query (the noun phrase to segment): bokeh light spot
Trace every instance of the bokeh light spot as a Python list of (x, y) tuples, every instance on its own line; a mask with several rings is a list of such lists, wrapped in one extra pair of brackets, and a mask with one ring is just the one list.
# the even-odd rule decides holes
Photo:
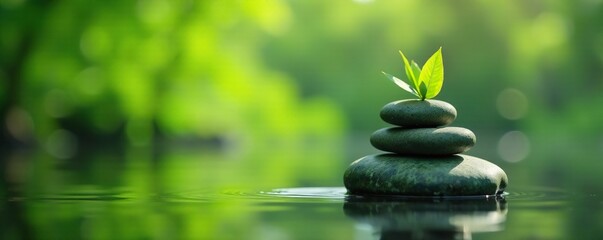
[(530, 151), (530, 143), (528, 138), (523, 132), (519, 131), (511, 131), (504, 134), (500, 139), (498, 143), (498, 152), (501, 158), (506, 161), (511, 162), (518, 162), (523, 160), (529, 155)]
[(102, 71), (97, 67), (90, 67), (83, 70), (77, 75), (76, 80), (78, 91), (87, 95), (91, 96), (95, 96), (100, 94), (104, 91), (103, 75)]
[(166, 21), (171, 11), (172, 6), (169, 1), (161, 0), (139, 0), (137, 9), (138, 11), (138, 15), (142, 21), (151, 24), (159, 24)]
[(46, 113), (50, 116), (54, 118), (59, 118), (67, 116), (71, 111), (72, 107), (70, 99), (64, 91), (57, 89), (55, 89), (48, 92), (45, 97), (44, 102)]
[(535, 40), (539, 41), (539, 46), (543, 48), (550, 48), (558, 46), (566, 42), (568, 33), (567, 24), (563, 18), (557, 14), (549, 12), (546, 12), (539, 15), (534, 21), (532, 27), (532, 33)]
[(503, 117), (512, 120), (517, 120), (523, 118), (527, 114), (528, 110), (528, 100), (524, 93), (516, 89), (509, 88), (500, 92), (497, 98), (497, 103), (496, 103), (499, 114)]
[(27, 142), (33, 138), (34, 127), (34, 123), (32, 119), (30, 114), (26, 111), (20, 108), (13, 108), (7, 113), (5, 120), (6, 126), (9, 133), (12, 137), (22, 142)]
[(48, 152), (53, 156), (60, 159), (67, 159), (73, 157), (77, 151), (78, 145), (77, 137), (72, 133), (66, 130), (62, 129), (57, 129), (47, 138), (46, 147)]
[(111, 39), (109, 35), (106, 30), (101, 27), (95, 26), (90, 26), (82, 35), (80, 41), (80, 49), (83, 56), (90, 60), (97, 61), (102, 61), (107, 55), (110, 51), (111, 47)]

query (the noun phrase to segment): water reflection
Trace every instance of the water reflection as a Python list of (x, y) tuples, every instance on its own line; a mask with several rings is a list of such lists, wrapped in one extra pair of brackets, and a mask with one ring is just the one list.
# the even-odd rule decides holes
[(472, 233), (483, 232), (495, 232), (503, 230), (508, 210), (506, 201), (503, 197), (478, 199), (404, 199), (382, 198), (369, 198), (347, 197), (343, 208), (345, 215), (362, 224), (368, 224), (374, 233), (380, 235), (380, 239), (471, 239)]
[[(593, 159), (589, 159), (590, 165), (571, 169), (588, 169), (588, 174), (561, 169), (557, 171), (545, 170), (560, 166), (548, 161), (546, 165), (537, 165), (537, 160), (523, 161), (511, 166), (514, 182), (504, 199), (440, 199), (436, 200), (365, 198), (347, 195), (345, 188), (341, 187), (341, 175), (348, 163), (333, 159), (344, 159), (343, 148), (322, 143), (315, 145), (272, 148), (253, 148), (247, 151), (230, 151), (226, 154), (206, 148), (165, 146), (156, 149), (107, 147), (97, 150), (88, 150), (80, 147), (73, 158), (61, 159), (42, 151), (18, 150), (0, 153), (0, 202), (0, 239), (66, 239), (67, 234), (76, 239), (315, 239), (468, 239), (603, 239), (603, 190), (598, 188), (600, 168)], [(570, 180), (574, 188), (549, 186), (524, 187), (528, 183), (542, 184), (535, 180), (536, 176), (549, 176), (546, 181)], [(512, 204), (513, 214), (506, 213)], [(529, 164), (530, 168), (517, 168)]]

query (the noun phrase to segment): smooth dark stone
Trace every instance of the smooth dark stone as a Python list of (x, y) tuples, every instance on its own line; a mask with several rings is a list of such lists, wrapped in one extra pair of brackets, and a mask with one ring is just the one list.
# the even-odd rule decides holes
[(435, 100), (428, 100), (409, 99), (405, 100), (401, 100), (389, 103), (384, 106), (380, 112), (380, 117), (386, 122), (396, 125), (406, 127), (436, 127), (449, 124), (454, 121), (457, 115), (457, 112), (453, 105), (443, 101)]
[(424, 155), (450, 155), (465, 152), (475, 145), (476, 138), (473, 132), (465, 128), (455, 127), (429, 128), (418, 128), (410, 129), (399, 127), (391, 127), (378, 130), (371, 135), (370, 141), (373, 146), (379, 150), (401, 154)]
[(428, 196), (469, 196), (502, 194), (508, 183), (507, 176), (503, 170), (496, 165), (480, 158), (466, 155), (456, 155), (444, 157), (420, 157), (404, 156), (393, 154), (368, 155), (354, 162), (349, 166), (344, 175), (344, 184), (349, 193), (364, 195), (368, 194), (383, 195)]

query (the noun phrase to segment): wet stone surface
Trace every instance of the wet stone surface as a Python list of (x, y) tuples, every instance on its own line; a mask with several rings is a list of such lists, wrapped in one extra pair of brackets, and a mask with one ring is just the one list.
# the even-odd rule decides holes
[(448, 155), (462, 153), (474, 146), (476, 142), (476, 138), (473, 132), (466, 128), (454, 127), (432, 128), (418, 128), (410, 129), (399, 127), (391, 127), (378, 130), (371, 135), (370, 142), (376, 148), (383, 151), (401, 154), (418, 155)]
[(501, 168), (487, 161), (476, 157), (465, 155), (455, 155), (443, 157), (431, 157), (403, 156), (395, 154), (379, 154), (366, 156), (352, 163), (344, 175), (344, 184), (350, 193), (357, 194), (399, 195), (416, 196), (459, 196), (482, 195), (491, 195), (503, 193), (508, 181), (507, 176)]
[(344, 184), (349, 193), (360, 195), (440, 196), (462, 196), (493, 195), (502, 194), (507, 184), (508, 180), (504, 171), (494, 164), (482, 159), (467, 155), (461, 155), (476, 144), (476, 136), (471, 130), (460, 127), (447, 127), (443, 126), (453, 122), (457, 114), (456, 109), (449, 103), (436, 100), (421, 100), (411, 99), (397, 101), (389, 103), (382, 108), (380, 115), (383, 120), (398, 126), (379, 129), (371, 135), (370, 142), (375, 148), (390, 153), (366, 156), (354, 162), (349, 166), (344, 175)]
[(409, 99), (405, 100), (401, 100), (389, 103), (384, 106), (380, 112), (380, 116), (382, 120), (388, 123), (399, 126), (416, 128), (419, 127), (436, 127), (449, 124), (454, 121), (457, 115), (456, 109), (450, 104), (446, 102), (437, 100), (426, 100), (422, 101), (417, 99)]

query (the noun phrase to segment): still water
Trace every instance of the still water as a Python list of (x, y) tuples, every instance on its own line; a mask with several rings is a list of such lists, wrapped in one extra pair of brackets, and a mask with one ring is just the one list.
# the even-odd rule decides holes
[[(455, 198), (422, 199), (418, 198), (367, 197), (348, 195), (341, 185), (341, 174), (349, 162), (328, 160), (343, 158), (340, 152), (335, 152), (329, 149), (308, 154), (304, 149), (271, 150), (272, 154), (247, 152), (228, 155), (210, 150), (174, 149), (159, 153), (145, 149), (114, 149), (92, 150), (69, 159), (57, 159), (41, 151), (12, 151), (3, 154), (1, 200), (0, 213), (2, 220), (0, 235), (2, 239), (454, 239), (596, 239), (603, 236), (601, 207), (602, 199), (599, 195), (573, 189), (529, 185), (530, 181), (514, 183), (510, 172), (511, 185), (503, 197), (488, 196), (465, 199)], [(292, 153), (306, 152), (302, 157)]]

